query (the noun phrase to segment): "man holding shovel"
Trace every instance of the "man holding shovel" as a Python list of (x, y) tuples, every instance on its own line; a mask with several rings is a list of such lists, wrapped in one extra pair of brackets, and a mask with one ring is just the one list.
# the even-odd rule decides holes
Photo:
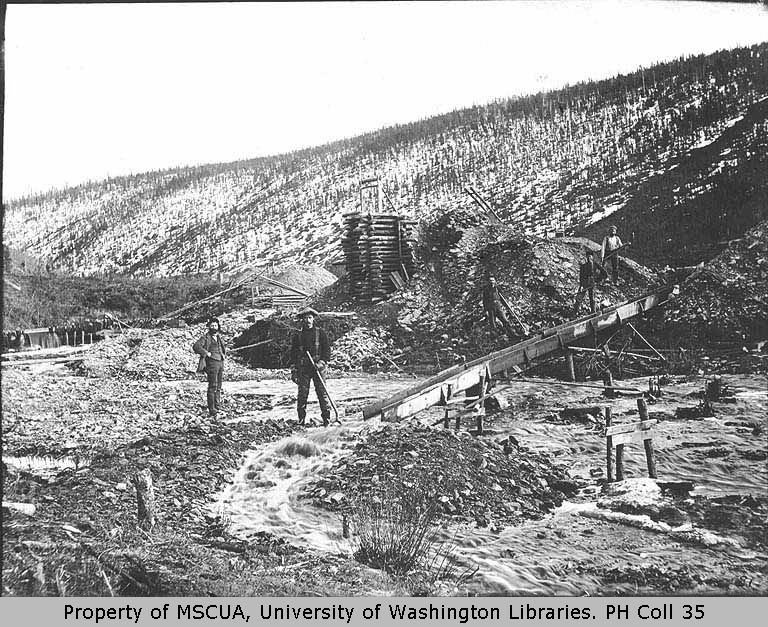
[(311, 382), (313, 383), (320, 407), (323, 425), (328, 427), (330, 420), (330, 402), (322, 375), (330, 358), (330, 347), (326, 333), (321, 329), (315, 326), (315, 320), (318, 315), (317, 310), (307, 307), (298, 314), (302, 323), (301, 329), (293, 335), (291, 349), (292, 380), (298, 384), (298, 398), (297, 402), (298, 424), (305, 425), (307, 402)]

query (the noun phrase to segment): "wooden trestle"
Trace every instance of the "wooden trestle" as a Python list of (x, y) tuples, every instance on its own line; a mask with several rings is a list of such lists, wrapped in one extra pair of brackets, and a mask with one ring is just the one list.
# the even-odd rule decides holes
[(474, 390), (481, 389), (481, 397), (485, 393), (483, 387), (496, 375), (510, 370), (517, 373), (533, 366), (535, 361), (559, 351), (564, 351), (568, 345), (588, 337), (612, 330), (617, 330), (627, 322), (668, 301), (674, 286), (666, 286), (643, 296), (604, 310), (545, 330), (522, 342), (472, 361), (445, 370), (418, 385), (381, 400), (372, 403), (363, 408), (363, 417), (367, 419), (379, 416), (386, 421), (398, 421), (433, 406), (446, 406), (456, 402), (456, 395), (476, 386)]

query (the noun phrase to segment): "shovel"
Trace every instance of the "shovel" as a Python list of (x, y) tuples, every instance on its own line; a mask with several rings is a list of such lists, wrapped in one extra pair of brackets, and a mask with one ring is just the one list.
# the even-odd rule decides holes
[(317, 374), (318, 378), (335, 414), (335, 418), (334, 423), (341, 424), (337, 407), (330, 394), (323, 376), (309, 352), (305, 351), (307, 357), (314, 370)]
[(530, 333), (530, 329), (523, 322), (504, 296), (501, 292), (497, 290), (498, 295), (502, 303), (506, 308), (514, 317), (523, 331), (523, 332), (527, 337)]

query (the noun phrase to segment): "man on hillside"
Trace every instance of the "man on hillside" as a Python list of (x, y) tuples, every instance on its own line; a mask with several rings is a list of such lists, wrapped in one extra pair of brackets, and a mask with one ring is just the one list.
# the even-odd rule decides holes
[(505, 311), (500, 302), (500, 297), (496, 281), (494, 277), (488, 277), (483, 292), (482, 300), (484, 312), (492, 331), (496, 332), (496, 322), (497, 318), (507, 336), (511, 339), (515, 339), (515, 335), (508, 319)]
[(596, 311), (594, 293), (594, 288), (596, 283), (602, 281), (607, 275), (605, 269), (594, 261), (594, 254), (592, 250), (587, 249), (585, 262), (580, 265), (579, 274), (579, 289), (577, 295), (573, 313), (574, 317), (578, 315), (583, 298), (585, 293), (588, 293), (590, 302), (590, 310), (593, 314)]
[(198, 367), (198, 372), (206, 372), (208, 384), (207, 393), (207, 404), (209, 415), (214, 418), (221, 409), (221, 391), (223, 379), (223, 370), (225, 354), (225, 349), (223, 341), (220, 335), (220, 324), (218, 318), (211, 318), (208, 322), (208, 330), (193, 346), (193, 351), (200, 355)]
[(614, 285), (618, 280), (618, 249), (622, 247), (622, 242), (617, 233), (617, 226), (611, 226), (609, 230), (609, 234), (603, 239), (602, 248), (601, 264), (604, 265), (606, 260), (610, 260), (612, 268), (612, 278)]
[[(318, 314), (314, 309), (307, 307), (298, 314), (301, 320), (301, 329), (293, 334), (290, 357), (292, 369), (291, 373), (293, 382), (298, 384), (298, 395), (297, 404), (298, 424), (305, 425), (307, 402), (311, 382), (313, 383), (320, 407), (323, 425), (327, 426), (330, 421), (330, 405), (327, 393), (319, 376), (325, 369), (330, 357), (330, 346), (326, 333), (315, 325), (315, 321)], [(312, 364), (306, 353), (311, 355), (317, 369)]]

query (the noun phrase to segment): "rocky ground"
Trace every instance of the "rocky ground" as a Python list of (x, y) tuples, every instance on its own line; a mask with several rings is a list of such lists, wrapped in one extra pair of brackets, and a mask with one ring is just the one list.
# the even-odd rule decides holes
[[(343, 556), (318, 554), (301, 549), (265, 533), (244, 542), (230, 536), (228, 521), (213, 514), (212, 501), (241, 464), (245, 452), (296, 432), (295, 422), (226, 423), (201, 420), (199, 391), (157, 382), (75, 378), (60, 365), (4, 372), (3, 417), (3, 595), (193, 595), (197, 596), (350, 595), (376, 590), (398, 591), (396, 582)], [(148, 468), (153, 475), (158, 510), (157, 525), (150, 531), (138, 527), (134, 474)], [(236, 415), (271, 405), (261, 397), (227, 395), (225, 415)]]
[[(427, 262), (408, 288), (382, 303), (363, 307), (348, 301), (342, 280), (324, 289), (314, 300), (315, 308), (342, 313), (320, 320), (334, 342), (329, 374), (346, 426), (323, 439), (321, 431), (297, 430), (293, 417), (294, 390), (283, 367), (295, 316), (270, 310), (242, 309), (221, 316), (229, 346), (270, 339), (269, 348), (228, 360), (223, 423), (206, 420), (204, 383), (194, 372), (198, 360), (190, 346), (204, 331), (204, 325), (135, 329), (88, 347), (71, 365), (44, 363), (3, 366), (3, 594), (349, 595), (435, 591), (360, 565), (347, 552), (314, 548), (272, 527), (242, 535), (212, 507), (250, 455), (293, 441), (300, 448), (325, 450), (323, 461), (300, 464), (269, 452), (259, 466), (290, 484), (293, 473), (306, 472), (297, 500), (283, 505), (301, 517), (307, 509), (329, 516), (349, 515), (362, 495), (385, 502), (391, 495), (418, 488), (437, 506), (440, 530), (464, 537), (456, 563), (480, 565), (486, 574), (451, 589), (453, 594), (542, 594), (707, 592), (753, 594), (768, 591), (765, 525), (768, 497), (758, 486), (766, 459), (765, 378), (748, 378), (733, 402), (723, 400), (713, 416), (701, 409), (703, 377), (719, 372), (766, 372), (766, 347), (758, 320), (763, 288), (763, 233), (758, 228), (684, 283), (680, 300), (666, 306), (678, 323), (701, 329), (713, 317), (742, 336), (728, 346), (684, 345), (655, 332), (666, 325), (662, 316), (643, 325), (668, 362), (649, 362), (650, 349), (634, 337), (624, 348), (635, 355), (613, 369), (617, 377), (677, 371), (693, 377), (664, 379), (672, 394), (650, 410), (659, 423), (658, 459), (673, 484), (697, 476), (708, 492), (660, 493), (647, 503), (609, 502), (602, 493), (601, 414), (563, 414), (568, 405), (592, 407), (606, 403), (599, 392), (530, 383), (505, 392), (509, 408), (486, 419), (486, 427), (498, 433), (482, 439), (434, 426), (439, 415), (427, 412), (424, 424), (358, 425), (360, 408), (392, 383), (406, 387), (414, 380), (398, 371), (435, 371), (509, 345), (510, 339), (491, 334), (480, 313), (480, 276), (490, 271), (531, 331), (569, 318), (579, 259), (595, 244), (585, 240), (527, 240), (505, 230), (488, 239), (480, 227), (467, 228)], [(661, 277), (627, 259), (620, 283), (603, 285), (600, 295), (616, 303), (648, 291)], [(138, 528), (133, 475), (144, 468), (154, 475), (161, 513), (152, 532)], [(247, 481), (239, 502), (251, 507), (277, 482)], [(600, 372), (605, 357), (586, 354), (576, 361), (579, 376)], [(617, 399), (613, 417), (621, 421), (632, 416), (632, 401)], [(563, 371), (561, 359), (538, 368), (538, 375)], [(347, 386), (348, 375), (362, 371), (378, 373)], [(627, 338), (622, 336), (612, 345), (614, 357)]]
[[(320, 429), (297, 430), (291, 406), (282, 407), (289, 383), (281, 379), (229, 382), (223, 423), (202, 421), (204, 384), (194, 381), (159, 381), (77, 376), (60, 364), (4, 368), (3, 396), (4, 594), (150, 594), (181, 595), (412, 594), (436, 589), (392, 577), (357, 563), (346, 551), (312, 548), (312, 542), (292, 542), (289, 528), (251, 524), (244, 538), (226, 512), (213, 506), (248, 457), (264, 449), (282, 476), (306, 477), (299, 500), (273, 504), (278, 510), (343, 512), (359, 495), (393, 495), (399, 490), (426, 486), (439, 511), (440, 530), (457, 543), (457, 568), (480, 567), (480, 572), (457, 587), (440, 588), (442, 594), (631, 592), (658, 593), (689, 591), (748, 593), (768, 589), (765, 525), (766, 494), (752, 490), (766, 457), (765, 426), (753, 413), (766, 404), (757, 378), (744, 387), (732, 382), (737, 402), (716, 405), (716, 418), (675, 419), (675, 405), (696, 406), (700, 400), (701, 383), (668, 381), (669, 400), (650, 408), (659, 423), (658, 464), (666, 474), (683, 460), (677, 474), (664, 478), (673, 483), (693, 472), (704, 472), (709, 485), (733, 486), (720, 496), (697, 494), (664, 495), (649, 503), (598, 503), (602, 458), (598, 441), (599, 419), (571, 420), (559, 411), (563, 405), (601, 403), (600, 396), (568, 387), (527, 385), (507, 394), (510, 408), (485, 420), (498, 433), (482, 439), (413, 423), (380, 425), (359, 423), (360, 397), (377, 395), (377, 378), (361, 379), (345, 393), (345, 379), (333, 379), (347, 427), (336, 427), (341, 447), (331, 449), (331, 465), (309, 460), (302, 471), (287, 447), (311, 451), (334, 434)], [(133, 475), (144, 468), (153, 473), (159, 509), (157, 526), (151, 531), (138, 528)], [(275, 483), (249, 480), (240, 501), (258, 510), (262, 493)], [(615, 402), (614, 419), (630, 420), (632, 398)], [(556, 585), (528, 580), (538, 571), (563, 582)], [(627, 471), (636, 478), (638, 464), (630, 459)], [(697, 564), (685, 566), (675, 554)], [(392, 382), (405, 388), (410, 380)]]
[(680, 297), (667, 314), (667, 320), (672, 331), (696, 338), (701, 343), (708, 341), (765, 342), (768, 338), (768, 221), (764, 221), (751, 229), (741, 238), (730, 243), (727, 248), (711, 261), (701, 265), (682, 283)]
[(387, 426), (356, 446), (353, 453), (339, 462), (306, 492), (319, 505), (337, 511), (354, 510), (356, 503), (355, 495), (378, 496), (404, 493), (423, 482), (425, 476), (430, 477), (428, 494), (438, 503), (443, 517), (454, 522), (470, 522), (482, 527), (519, 523), (523, 519), (537, 519), (561, 504), (565, 495), (573, 495), (580, 485), (569, 478), (565, 468), (513, 441), (506, 440), (502, 443), (475, 438), (468, 433), (403, 425), (399, 427)]
[[(316, 294), (312, 303), (320, 310), (354, 310), (358, 317), (335, 337), (341, 342), (345, 333), (357, 331), (355, 359), (339, 366), (344, 369), (434, 372), (508, 346), (526, 335), (572, 319), (579, 267), (587, 249), (599, 251), (598, 244), (585, 238), (537, 239), (516, 234), (513, 230), (461, 222), (458, 218), (440, 230), (425, 233), (420, 270), (405, 289), (391, 295), (386, 301), (370, 305), (350, 302), (343, 279)], [(634, 324), (658, 349), (675, 353), (664, 370), (681, 373), (716, 371), (714, 360), (720, 360), (724, 372), (765, 371), (768, 354), (765, 302), (768, 286), (765, 281), (765, 226), (760, 224), (704, 268), (673, 273), (647, 268), (633, 261), (631, 245), (620, 258), (619, 283), (607, 280), (596, 288), (596, 300), (614, 305), (649, 292), (664, 283), (680, 283), (681, 294), (661, 312)], [(500, 331), (492, 332), (484, 318), (480, 299), (485, 275), (492, 275), (519, 318), (509, 317), (517, 337), (510, 339)], [(627, 344), (625, 351), (638, 353), (649, 349), (637, 337)], [(635, 374), (651, 373), (647, 363), (644, 368), (635, 368)], [(618, 351), (626, 337), (613, 343)], [(719, 340), (729, 340), (729, 345), (718, 345)], [(701, 362), (708, 355), (713, 363)], [(588, 313), (584, 301), (581, 313)]]

